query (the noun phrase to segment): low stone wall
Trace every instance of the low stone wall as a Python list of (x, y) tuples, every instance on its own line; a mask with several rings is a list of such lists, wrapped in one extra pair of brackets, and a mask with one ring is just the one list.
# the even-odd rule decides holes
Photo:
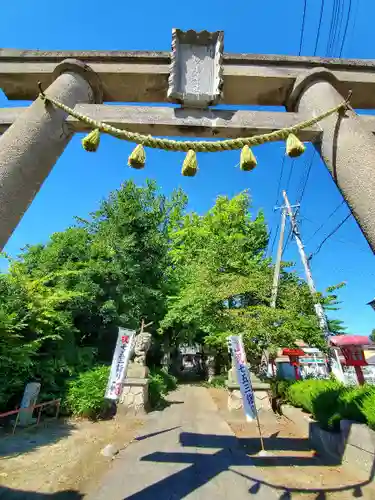
[(288, 405), (281, 405), (282, 413), (296, 425), (310, 440), (311, 446), (331, 461), (331, 463), (346, 463), (349, 465), (358, 467), (367, 474), (372, 474), (375, 464), (375, 431), (371, 430), (367, 425), (343, 419), (340, 423), (340, 432), (335, 433), (324, 430), (310, 417), (299, 409)]

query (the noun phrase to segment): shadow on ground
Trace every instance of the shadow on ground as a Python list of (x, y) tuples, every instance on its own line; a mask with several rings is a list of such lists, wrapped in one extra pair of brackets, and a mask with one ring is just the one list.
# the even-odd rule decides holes
[(83, 494), (73, 490), (68, 490), (55, 493), (40, 493), (29, 491), (16, 490), (0, 486), (0, 500), (83, 500)]
[(74, 424), (66, 422), (62, 420), (51, 420), (36, 426), (23, 429), (17, 428), (14, 435), (8, 435), (0, 439), (0, 457), (10, 457), (16, 455), (30, 452), (40, 447), (54, 443), (71, 434), (71, 431), (75, 428)]
[[(189, 466), (134, 494), (123, 499), (126, 500), (153, 500), (157, 498), (169, 498), (172, 491), (175, 498), (184, 498), (210, 481), (217, 475), (228, 470), (249, 481), (249, 495), (253, 496), (261, 493), (264, 487), (273, 488), (280, 495), (279, 500), (286, 500), (291, 499), (293, 493), (316, 495), (316, 500), (324, 500), (329, 498), (329, 494), (337, 493), (350, 492), (355, 499), (363, 496), (362, 488), (373, 482), (375, 474), (375, 462), (373, 465), (369, 478), (365, 481), (338, 487), (326, 488), (290, 488), (286, 485), (276, 484), (256, 477), (256, 467), (300, 466), (339, 465), (338, 461), (324, 461), (316, 456), (310, 457), (298, 456), (292, 453), (311, 450), (307, 439), (298, 439), (270, 437), (265, 439), (265, 447), (271, 455), (267, 456), (247, 456), (259, 452), (259, 439), (252, 438), (246, 439), (238, 439), (233, 436), (221, 436), (181, 432), (180, 437), (180, 445), (188, 447), (218, 449), (215, 453), (211, 454), (187, 452), (158, 452), (142, 457), (142, 461), (161, 463), (172, 463), (185, 464)], [(233, 469), (237, 466), (248, 466), (253, 473), (248, 475)], [(292, 452), (286, 456), (272, 456), (272, 450)]]

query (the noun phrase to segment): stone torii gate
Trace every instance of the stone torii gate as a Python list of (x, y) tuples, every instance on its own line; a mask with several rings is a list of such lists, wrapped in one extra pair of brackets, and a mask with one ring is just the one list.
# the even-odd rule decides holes
[[(0, 49), (0, 86), (9, 100), (36, 100), (27, 108), (0, 108), (0, 189), (0, 248), (4, 246), (59, 157), (75, 132), (90, 130), (88, 126), (54, 106), (46, 106), (38, 91), (39, 81), (48, 96), (83, 114), (121, 129), (147, 134), (189, 137), (233, 138), (267, 133), (297, 124), (340, 104), (348, 93), (352, 90), (351, 106), (355, 108), (375, 109), (375, 61), (223, 53), (223, 31), (215, 33), (173, 30), (171, 52), (125, 52), (121, 51), (99, 52), (52, 52)], [(299, 132), (300, 140), (313, 142), (347, 202), (373, 251), (375, 246), (375, 117), (358, 115), (350, 108), (345, 114), (336, 112), (322, 121)], [(287, 112), (220, 110), (210, 106), (219, 103), (237, 105), (279, 105), (286, 107)], [(105, 106), (102, 101), (148, 103), (173, 101), (181, 104), (181, 108), (138, 106)]]

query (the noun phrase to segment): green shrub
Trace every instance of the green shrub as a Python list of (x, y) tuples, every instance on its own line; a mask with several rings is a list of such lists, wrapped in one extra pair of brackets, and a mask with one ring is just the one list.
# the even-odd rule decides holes
[(294, 380), (284, 379), (275, 379), (270, 381), (270, 382), (272, 397), (280, 399), (284, 401), (288, 399), (288, 391), (291, 386), (292, 385), (296, 383)]
[(68, 388), (66, 400), (67, 407), (73, 415), (93, 419), (99, 418), (104, 414), (111, 404), (109, 401), (104, 399), (105, 391), (109, 376), (110, 367), (106, 366), (98, 366), (90, 370), (82, 373), (75, 379), (70, 382)]
[(360, 387), (351, 387), (344, 389), (340, 395), (338, 402), (339, 404), (339, 412), (342, 419), (346, 419), (366, 423), (366, 417), (363, 412), (362, 408), (364, 399), (370, 394), (375, 392), (375, 388), (369, 385), (365, 385)]
[(163, 370), (155, 369), (151, 369), (149, 375), (149, 403), (152, 409), (157, 409), (165, 407), (167, 403), (164, 396), (169, 392), (177, 387), (176, 378), (172, 375)]
[(346, 387), (334, 380), (315, 380), (311, 379), (294, 383), (293, 385), (288, 388), (287, 395), (288, 402), (295, 406), (300, 407), (311, 414), (325, 430), (339, 430), (340, 420), (346, 419), (366, 423), (373, 428), (375, 428), (375, 386), (365, 385), (361, 387)]
[(287, 391), (287, 399), (292, 405), (303, 408), (306, 411), (312, 414), (314, 413), (313, 402), (318, 396), (320, 394), (330, 390), (336, 390), (340, 385), (336, 382), (328, 380), (323, 380), (307, 379), (309, 380), (298, 381), (290, 386)]
[(369, 426), (370, 427), (375, 430), (375, 386), (369, 386), (366, 393), (361, 401), (361, 410), (366, 421)]
[(220, 374), (222, 375), (217, 375), (213, 377), (209, 383), (206, 385), (209, 387), (221, 388), (226, 386), (227, 376), (227, 374)]
[(340, 411), (339, 398), (345, 390), (345, 387), (338, 382), (329, 380), (320, 384), (312, 393), (312, 415), (320, 424), (323, 429), (328, 430), (339, 430), (340, 422), (342, 418)]

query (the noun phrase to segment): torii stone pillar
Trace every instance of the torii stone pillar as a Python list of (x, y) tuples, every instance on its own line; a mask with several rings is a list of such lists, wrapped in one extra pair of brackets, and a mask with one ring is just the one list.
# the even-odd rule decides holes
[[(73, 134), (65, 122), (66, 113), (49, 105), (45, 105), (44, 101), (38, 98), (15, 122), (0, 138), (0, 250), (4, 246), (59, 157), (69, 142)], [(48, 95), (58, 99), (68, 106), (73, 107), (78, 103), (101, 103), (101, 88), (96, 74), (85, 64), (79, 61), (67, 59), (56, 67), (53, 76), (55, 81), (45, 90)]]
[[(375, 193), (375, 138), (371, 131), (366, 128), (354, 111), (349, 110), (345, 113), (337, 113), (323, 120), (319, 124), (323, 131), (321, 143), (316, 146), (331, 174), (333, 179), (342, 193), (374, 253), (375, 251), (375, 213), (374, 209)], [(297, 80), (288, 103), (288, 111), (300, 111), (306, 116), (316, 116), (333, 107), (337, 106), (346, 97), (339, 92), (340, 84), (333, 73), (323, 68), (316, 68)]]

